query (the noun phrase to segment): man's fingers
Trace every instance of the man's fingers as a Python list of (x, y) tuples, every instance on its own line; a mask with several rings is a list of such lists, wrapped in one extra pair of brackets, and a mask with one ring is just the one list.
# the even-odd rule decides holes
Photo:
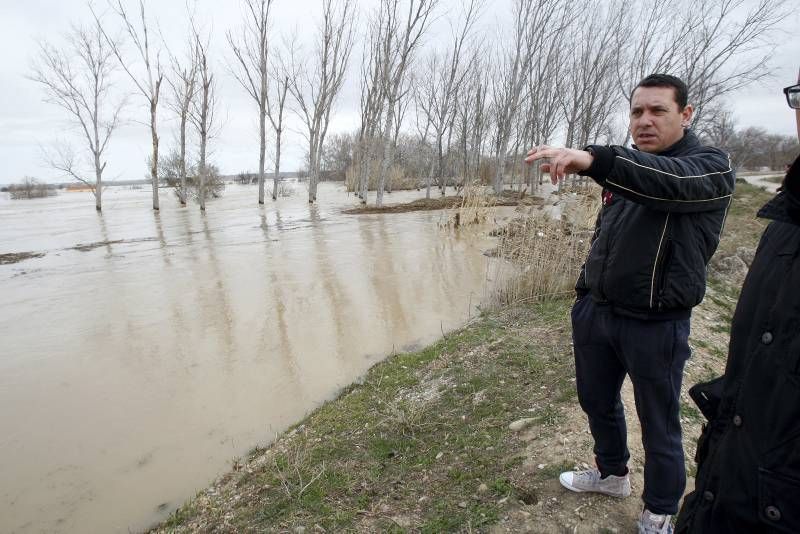
[(564, 156), (557, 158), (556, 162), (555, 173), (557, 180), (562, 180), (565, 174), (566, 162)]
[(534, 147), (526, 154), (525, 162), (530, 163), (545, 158), (553, 157), (554, 152), (557, 152), (557, 150), (552, 149), (552, 147), (545, 145)]

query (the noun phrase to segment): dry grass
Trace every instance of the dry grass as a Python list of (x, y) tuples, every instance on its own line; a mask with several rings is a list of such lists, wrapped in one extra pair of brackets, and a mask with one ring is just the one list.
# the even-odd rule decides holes
[(475, 205), (479, 202), (486, 202), (489, 207), (504, 206), (529, 206), (540, 205), (544, 202), (541, 197), (529, 196), (520, 197), (517, 193), (513, 195), (503, 195), (498, 197), (491, 195), (474, 194), (467, 198), (461, 195), (455, 196), (438, 197), (429, 199), (423, 198), (406, 203), (380, 206), (361, 206), (343, 210), (343, 213), (357, 215), (383, 213), (403, 213), (415, 211), (441, 210), (445, 209), (458, 210), (465, 206), (466, 210), (465, 215), (471, 210), (476, 209)]
[[(421, 186), (421, 181), (417, 177), (406, 175), (405, 171), (399, 166), (394, 165), (389, 168), (385, 186), (387, 191), (419, 189)], [(358, 187), (360, 164), (356, 161), (345, 170), (345, 184), (347, 192), (355, 192)], [(377, 184), (380, 171), (380, 162), (376, 161), (371, 164), (368, 173), (368, 190), (373, 191), (377, 190)]]
[(595, 194), (591, 192), (566, 195), (562, 205), (561, 220), (554, 220), (540, 211), (513, 220), (496, 234), (500, 236), (500, 242), (493, 254), (500, 260), (496, 263), (495, 286), (489, 305), (496, 307), (527, 301), (537, 301), (563, 297), (571, 294), (588, 250), (599, 203)]
[(450, 209), (446, 215), (445, 219), (440, 223), (440, 227), (456, 229), (464, 226), (481, 224), (487, 222), (492, 215), (499, 199), (489, 194), (485, 187), (477, 185), (468, 185), (462, 189), (461, 202)]

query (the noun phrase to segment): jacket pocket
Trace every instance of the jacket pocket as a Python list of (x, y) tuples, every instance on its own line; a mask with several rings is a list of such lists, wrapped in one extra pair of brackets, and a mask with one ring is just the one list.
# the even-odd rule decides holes
[(712, 421), (716, 415), (721, 401), (724, 383), (725, 374), (710, 381), (696, 384), (689, 389), (689, 395), (698, 407), (708, 421)]
[(759, 519), (762, 524), (777, 532), (795, 533), (800, 532), (800, 478), (791, 477), (760, 468), (758, 476), (759, 482)]

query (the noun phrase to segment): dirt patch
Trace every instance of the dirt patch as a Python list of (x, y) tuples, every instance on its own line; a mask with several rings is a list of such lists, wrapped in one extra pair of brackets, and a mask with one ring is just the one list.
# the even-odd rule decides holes
[(20, 252), (16, 253), (8, 253), (0, 254), (0, 265), (11, 264), (17, 263), (29, 259), (43, 257), (46, 253), (36, 252)]
[[(464, 200), (461, 196), (448, 196), (439, 198), (427, 199), (420, 199), (407, 203), (379, 207), (373, 206), (364, 206), (343, 210), (343, 213), (356, 215), (363, 214), (390, 213), (403, 213), (417, 211), (426, 211), (459, 208)], [(519, 205), (528, 206), (541, 205), (545, 202), (543, 198), (511, 192), (498, 197), (492, 196), (488, 198), (484, 205), (488, 207), (499, 206), (515, 206)]]

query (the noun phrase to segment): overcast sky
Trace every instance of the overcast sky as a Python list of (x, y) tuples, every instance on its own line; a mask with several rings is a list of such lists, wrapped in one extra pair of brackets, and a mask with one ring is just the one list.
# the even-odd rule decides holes
[[(57, 142), (76, 138), (63, 111), (43, 101), (44, 91), (27, 77), (39, 43), (43, 38), (59, 44), (61, 35), (73, 23), (89, 23), (91, 16), (85, 0), (0, 0), (0, 18), (3, 22), (0, 43), (3, 58), (0, 70), (0, 183), (12, 183), (27, 175), (50, 181), (67, 180), (46, 167), (42, 156), (42, 147), (52, 147)], [(198, 21), (212, 32), (211, 52), (218, 78), (223, 122), (217, 138), (212, 141), (212, 159), (226, 175), (256, 169), (258, 161), (257, 116), (252, 102), (226, 70), (230, 55), (224, 32), (238, 27), (242, 19), (239, 2), (235, 0), (197, 0)], [(800, 10), (795, 10), (784, 22), (785, 36), (781, 37), (772, 61), (776, 76), (766, 82), (743, 90), (729, 99), (739, 127), (758, 126), (776, 133), (795, 135), (794, 115), (788, 109), (780, 89), (794, 82), (800, 62), (800, 41), (796, 30), (800, 25)], [(134, 122), (149, 120), (144, 98), (133, 93), (126, 111), (127, 123), (114, 134), (106, 157), (108, 164), (104, 179), (139, 179), (147, 174), (146, 160), (151, 148), (148, 128)], [(320, 0), (276, 0), (273, 20), (274, 32), (287, 34), (296, 29), (301, 39), (310, 37), (316, 23), (314, 13), (318, 11)], [(148, 3), (149, 16), (158, 21), (170, 47), (178, 49), (186, 31), (184, 0), (163, 0)], [(354, 130), (358, 124), (358, 44), (346, 85), (337, 104), (331, 132)], [(303, 138), (291, 131), (284, 142), (283, 168), (288, 171), (298, 168), (305, 151)], [(159, 128), (163, 152), (174, 145), (175, 121), (167, 107), (161, 107)], [(507, 17), (509, 0), (490, 1), (482, 23), (486, 29), (499, 26), (498, 18)], [(435, 47), (449, 31), (444, 15), (433, 27), (426, 46)], [(132, 93), (131, 83), (121, 73), (116, 76), (116, 87)], [(459, 1), (445, 0), (444, 14), (456, 11)], [(376, 4), (378, 0), (358, 0), (362, 12)], [(104, 0), (94, 0), (100, 11), (108, 11)], [(113, 21), (113, 14), (108, 13), (106, 19)], [(494, 35), (495, 31), (488, 30), (486, 35)], [(125, 1), (134, 7), (135, 1)]]

